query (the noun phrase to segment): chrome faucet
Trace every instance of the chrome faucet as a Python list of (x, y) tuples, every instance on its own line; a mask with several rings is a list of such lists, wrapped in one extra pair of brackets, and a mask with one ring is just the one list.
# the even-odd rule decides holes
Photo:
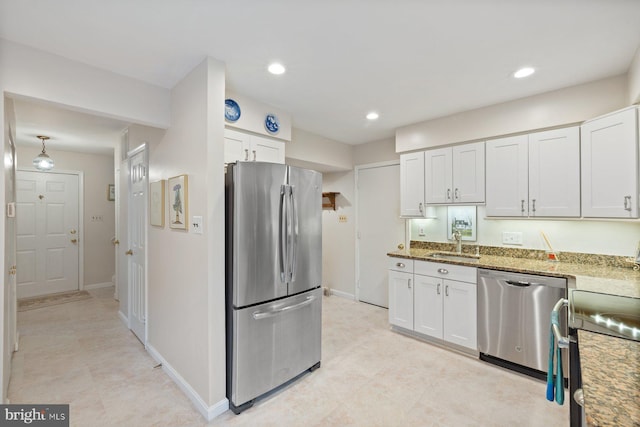
[(452, 236), (456, 242), (456, 252), (461, 255), (462, 247), (462, 234), (460, 230), (456, 228), (455, 228), (452, 234)]

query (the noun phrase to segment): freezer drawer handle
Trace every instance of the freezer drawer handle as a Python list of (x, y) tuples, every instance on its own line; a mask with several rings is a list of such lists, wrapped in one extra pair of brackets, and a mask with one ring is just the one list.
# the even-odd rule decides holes
[(257, 320), (276, 316), (284, 312), (294, 310), (300, 308), (309, 304), (313, 302), (316, 298), (315, 296), (308, 296), (305, 300), (299, 303), (292, 305), (279, 308), (269, 311), (265, 312), (257, 311), (252, 314), (253, 318)]

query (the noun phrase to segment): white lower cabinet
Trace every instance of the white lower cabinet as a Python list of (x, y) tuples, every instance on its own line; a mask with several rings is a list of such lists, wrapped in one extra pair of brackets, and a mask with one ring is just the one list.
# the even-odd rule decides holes
[(389, 322), (394, 325), (413, 330), (413, 260), (389, 257), (389, 272), (388, 276), (389, 284)]
[(389, 320), (391, 324), (414, 332), (473, 350), (477, 350), (477, 289), (476, 268), (424, 261), (415, 261), (390, 258), (396, 263), (407, 264), (406, 260), (412, 263), (412, 272), (394, 270), (393, 263), (390, 264), (389, 279)]

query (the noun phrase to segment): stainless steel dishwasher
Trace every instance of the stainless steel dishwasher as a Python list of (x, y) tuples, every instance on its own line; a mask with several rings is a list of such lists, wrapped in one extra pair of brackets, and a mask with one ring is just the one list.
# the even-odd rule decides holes
[[(550, 314), (556, 302), (567, 295), (567, 279), (483, 269), (478, 269), (478, 347), (481, 359), (538, 378), (545, 379), (548, 365), (550, 324)], [(566, 351), (563, 355), (563, 370), (566, 379), (568, 372)], [(561, 318), (561, 331), (566, 334), (567, 329), (566, 320)]]

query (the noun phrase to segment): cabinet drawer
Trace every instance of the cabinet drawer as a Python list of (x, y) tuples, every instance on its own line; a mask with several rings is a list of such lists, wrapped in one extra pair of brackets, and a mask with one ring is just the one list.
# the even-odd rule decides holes
[(415, 261), (414, 268), (414, 274), (423, 275), (471, 283), (476, 284), (477, 280), (477, 270), (475, 267), (471, 267), (449, 264), (424, 261)]
[(396, 271), (402, 271), (410, 273), (413, 273), (414, 269), (414, 261), (410, 259), (399, 258), (393, 257), (388, 257), (388, 269)]

